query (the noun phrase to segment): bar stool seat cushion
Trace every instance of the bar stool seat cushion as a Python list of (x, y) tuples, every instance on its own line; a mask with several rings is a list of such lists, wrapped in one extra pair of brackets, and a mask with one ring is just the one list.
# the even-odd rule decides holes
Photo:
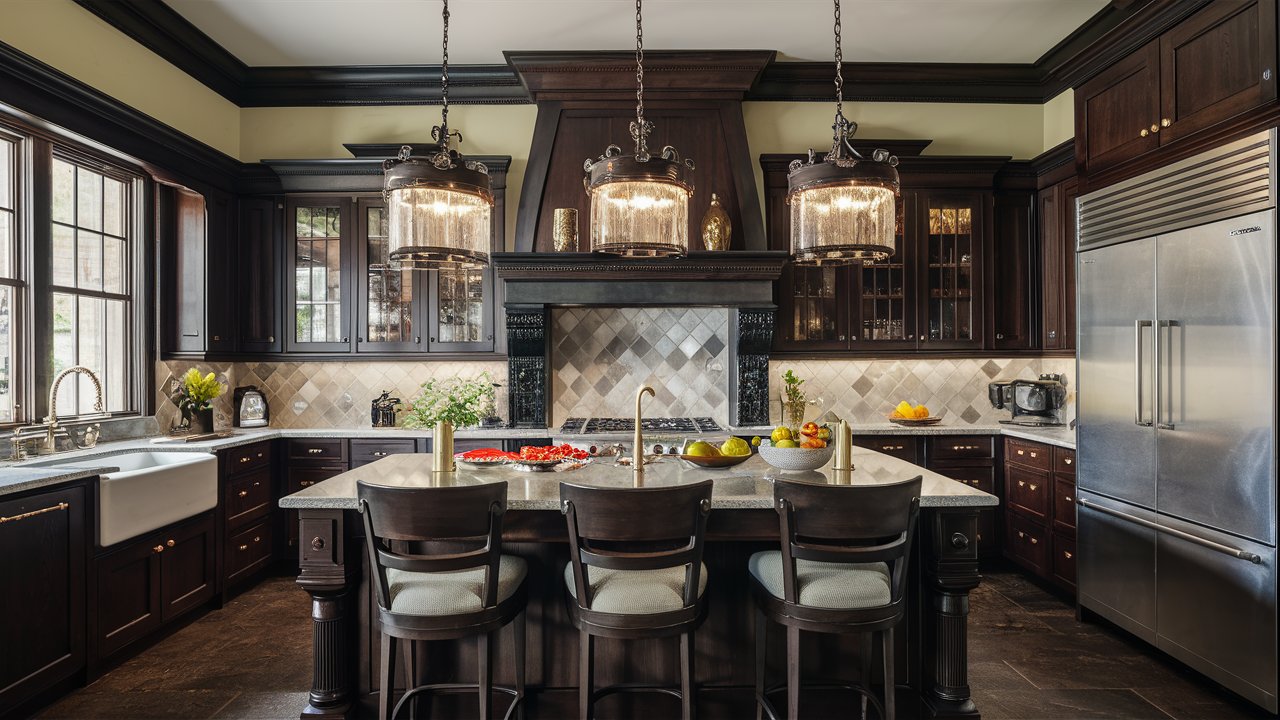
[[(485, 568), (478, 568), (446, 572), (424, 573), (387, 568), (387, 573), (391, 612), (406, 615), (429, 616), (444, 616), (479, 612), (483, 607)], [(526, 576), (527, 566), (523, 558), (503, 554), (500, 559), (498, 578), (497, 601), (501, 602), (511, 597)]]
[[(675, 611), (684, 607), (684, 591), (687, 566), (649, 570), (617, 570), (586, 566), (587, 578), (591, 588), (591, 611), (619, 614), (649, 614)], [(573, 575), (573, 563), (565, 565), (564, 576), (570, 595), (576, 602), (577, 596)], [(700, 568), (697, 597), (701, 598), (705, 590), (707, 578), (707, 567), (703, 563)]]
[[(797, 601), (802, 606), (838, 609), (858, 609), (884, 606), (891, 602), (891, 579), (886, 563), (854, 564), (822, 562), (801, 559), (796, 561)], [(782, 556), (780, 550), (758, 552), (750, 556), (748, 570), (770, 594), (779, 599), (785, 599)]]

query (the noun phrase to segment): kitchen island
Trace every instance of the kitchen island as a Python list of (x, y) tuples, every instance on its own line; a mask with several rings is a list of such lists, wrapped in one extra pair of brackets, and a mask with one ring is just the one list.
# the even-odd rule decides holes
[[(752, 689), (754, 683), (752, 609), (746, 561), (753, 552), (778, 547), (778, 519), (772, 507), (772, 478), (781, 476), (814, 482), (889, 483), (923, 475), (922, 515), (911, 567), (910, 608), (904, 631), (897, 634), (900, 709), (906, 717), (978, 717), (967, 683), (967, 595), (979, 582), (976, 542), (978, 509), (997, 504), (996, 497), (902, 460), (857, 447), (852, 476), (839, 476), (829, 470), (782, 474), (756, 457), (732, 469), (698, 469), (668, 456), (646, 467), (645, 485), (681, 484), (712, 478), (715, 484), (707, 534), (709, 614), (696, 638), (698, 705), (702, 718), (754, 716)], [(356, 498), (356, 481), (416, 487), (434, 482), (429, 454), (392, 455), (282, 498), (280, 506), (300, 512), (300, 586), (312, 596), (314, 670), (309, 702), (300, 717), (372, 717), (376, 700), (378, 635)], [(558, 480), (622, 487), (632, 486), (632, 472), (604, 458), (578, 470), (558, 473), (526, 473), (511, 468), (461, 469), (442, 481), (458, 484), (508, 481), (508, 511), (504, 523), (504, 552), (520, 555), (529, 563), (527, 661), (531, 694), (528, 718), (562, 717), (576, 698), (578, 637), (564, 609), (562, 570), (568, 559), (565, 525), (559, 510)], [(597, 685), (619, 682), (671, 683), (676, 676), (675, 646), (660, 641), (608, 642), (599, 649)], [(858, 677), (857, 638), (806, 636), (802, 663), (806, 680)], [(470, 682), (476, 665), (472, 643), (419, 643), (418, 653), (430, 681)], [(669, 714), (665, 696), (602, 700), (601, 714), (657, 718)], [(770, 678), (781, 679), (781, 632), (771, 633)], [(512, 663), (499, 660), (494, 682), (511, 683)], [(508, 658), (512, 650), (510, 630), (500, 633), (498, 658)], [(439, 700), (466, 704), (456, 697)], [(833, 696), (847, 705), (852, 698)]]

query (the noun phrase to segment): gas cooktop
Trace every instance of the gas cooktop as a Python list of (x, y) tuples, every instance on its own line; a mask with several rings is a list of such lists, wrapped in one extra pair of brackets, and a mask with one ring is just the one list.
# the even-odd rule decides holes
[[(641, 429), (646, 432), (694, 433), (699, 432), (718, 432), (724, 429), (711, 417), (698, 417), (690, 418), (684, 417), (670, 418), (646, 417), (641, 420)], [(635, 428), (633, 418), (594, 418), (570, 417), (562, 425), (559, 432), (567, 434), (592, 434), (633, 432)]]

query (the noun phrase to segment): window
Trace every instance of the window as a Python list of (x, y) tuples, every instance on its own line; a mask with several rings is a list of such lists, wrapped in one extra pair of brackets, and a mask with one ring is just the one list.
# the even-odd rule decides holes
[(18, 141), (0, 132), (0, 423), (10, 423), (18, 420), (17, 385), (18, 381), (16, 353), (20, 328), (19, 324), (18, 303), (23, 288), (18, 267), (17, 197), (17, 171)]
[[(0, 125), (0, 425), (35, 422), (48, 415), (47, 392), (56, 374), (76, 365), (89, 367), (102, 381), (104, 410), (110, 413), (134, 413), (142, 409), (142, 384), (138, 378), (146, 370), (141, 303), (136, 303), (143, 253), (139, 245), (144, 179), (38, 130)], [(79, 374), (63, 381), (56, 399), (60, 419), (94, 413), (96, 393), (88, 377)]]
[[(55, 374), (78, 364), (96, 372), (103, 384), (105, 409), (109, 412), (131, 410), (126, 401), (131, 373), (130, 272), (130, 187), (126, 181), (61, 157), (54, 157), (52, 177), (52, 278), (53, 369)], [(80, 375), (75, 383), (65, 383), (59, 388), (58, 404), (65, 414), (92, 413), (95, 394), (88, 378)]]

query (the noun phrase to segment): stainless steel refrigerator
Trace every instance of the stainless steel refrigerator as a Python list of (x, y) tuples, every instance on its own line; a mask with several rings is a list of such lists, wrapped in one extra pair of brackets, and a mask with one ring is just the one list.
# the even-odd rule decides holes
[(1276, 130), (1271, 130), (1081, 197), (1078, 202), (1078, 583), (1079, 605), (1104, 617), (1271, 712), (1277, 712), (1276, 433)]

